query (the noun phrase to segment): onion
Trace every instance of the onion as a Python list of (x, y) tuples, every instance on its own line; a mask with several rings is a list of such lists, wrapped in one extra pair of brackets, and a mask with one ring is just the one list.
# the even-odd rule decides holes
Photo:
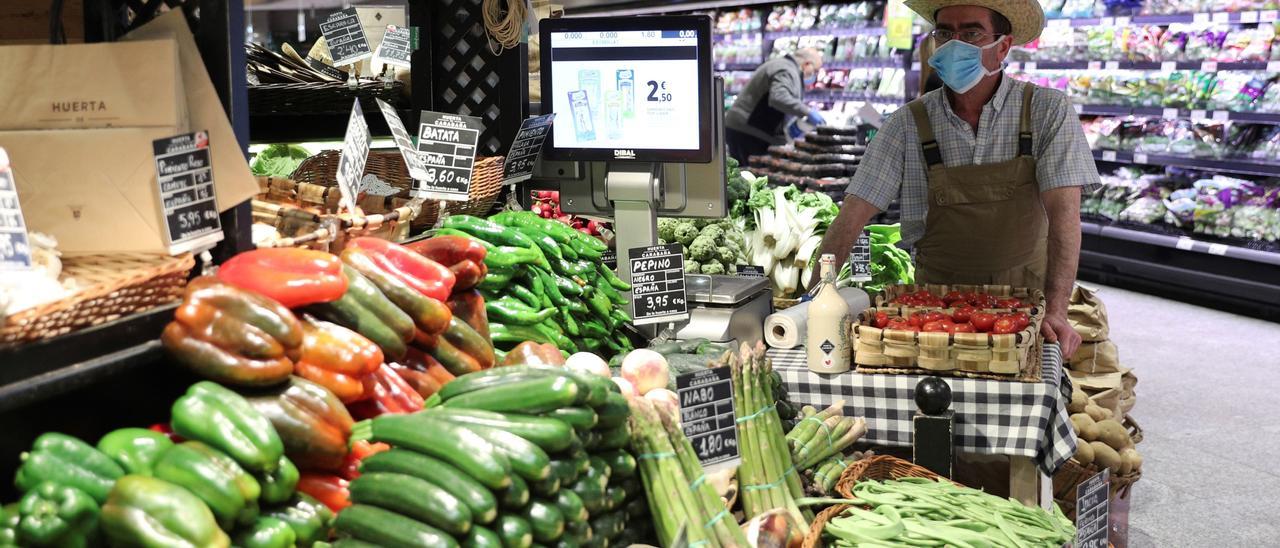
[(669, 382), (668, 363), (662, 355), (654, 351), (646, 349), (636, 349), (627, 354), (621, 365), (621, 376), (633, 384), (638, 394), (643, 395), (656, 388), (665, 388)]
[(664, 423), (674, 421), (675, 425), (680, 425), (679, 406), (679, 400), (677, 394), (665, 388), (656, 388), (645, 393), (643, 397), (652, 403), (659, 414), (663, 416)]
[(611, 372), (606, 362), (600, 357), (590, 352), (579, 352), (570, 356), (566, 361), (563, 367), (570, 370), (586, 374), (598, 375), (607, 378), (611, 377)]
[(639, 397), (639, 395), (631, 382), (621, 377), (612, 377), (611, 379), (619, 388), (622, 395), (629, 399)]

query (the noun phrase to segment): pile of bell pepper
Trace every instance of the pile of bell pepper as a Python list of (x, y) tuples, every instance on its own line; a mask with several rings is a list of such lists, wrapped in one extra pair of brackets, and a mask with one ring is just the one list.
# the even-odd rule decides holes
[(102, 545), (159, 547), (183, 546), (280, 548), (311, 545), (329, 538), (333, 510), (297, 489), (301, 472), (285, 454), (285, 446), (270, 418), (258, 409), (258, 404), (214, 382), (202, 381), (195, 384), (171, 406), (171, 433), (142, 428), (123, 428), (104, 435), (95, 446), (55, 431), (41, 435), (23, 457), (14, 481), (22, 499), (0, 510), (0, 545), (34, 547), (82, 547)]
[(605, 357), (630, 351), (634, 345), (622, 327), (632, 321), (623, 305), (627, 302), (623, 294), (631, 288), (600, 260), (608, 248), (599, 240), (556, 221), (545, 219), (531, 212), (506, 211), (485, 219), (464, 215), (449, 216), (435, 232), (440, 237), (464, 237), (480, 243), (487, 252), (483, 260), (489, 272), (477, 286), (484, 300), (492, 342), (500, 355), (525, 341), (554, 344), (564, 352), (592, 351)]

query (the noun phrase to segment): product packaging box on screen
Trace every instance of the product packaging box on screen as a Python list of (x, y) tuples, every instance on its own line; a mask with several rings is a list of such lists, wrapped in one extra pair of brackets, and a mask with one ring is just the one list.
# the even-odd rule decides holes
[(62, 252), (71, 254), (121, 252), (165, 253), (167, 249), (152, 153), (152, 140), (207, 129), (211, 144), (217, 201), (222, 211), (252, 197), (258, 189), (180, 11), (167, 13), (134, 32), (123, 43), (0, 47), (0, 71), (25, 77), (0, 79), (0, 147), (7, 149), (29, 229), (54, 235)]

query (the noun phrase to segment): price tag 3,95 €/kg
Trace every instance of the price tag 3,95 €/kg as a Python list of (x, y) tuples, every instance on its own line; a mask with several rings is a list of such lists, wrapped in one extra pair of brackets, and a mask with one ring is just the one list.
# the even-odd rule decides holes
[(684, 260), (679, 243), (628, 249), (632, 282), (633, 325), (641, 325), (685, 320), (689, 317), (684, 276)]
[(727, 466), (740, 458), (734, 410), (731, 370), (727, 366), (691, 372), (678, 376), (676, 380), (682, 430), (688, 438), (704, 468), (714, 465)]

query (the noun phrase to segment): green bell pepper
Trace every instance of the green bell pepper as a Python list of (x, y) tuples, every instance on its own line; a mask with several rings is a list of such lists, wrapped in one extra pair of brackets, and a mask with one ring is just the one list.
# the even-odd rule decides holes
[(185, 438), (203, 442), (224, 452), (245, 468), (256, 473), (271, 473), (277, 468), (284, 453), (283, 443), (269, 420), (238, 394), (213, 382), (201, 381), (191, 386), (185, 395), (179, 398), (172, 407), (172, 427), (177, 434)]
[(227, 455), (201, 442), (189, 441), (174, 446), (160, 456), (154, 467), (155, 477), (185, 488), (206, 503), (224, 530), (231, 530), (235, 524), (246, 525), (253, 523), (258, 516), (258, 499), (261, 493), (261, 487), (257, 480)]
[(34, 547), (83, 548), (96, 542), (100, 510), (97, 502), (86, 493), (76, 488), (51, 482), (44, 482), (26, 493), (19, 503), (18, 509), (20, 520), (17, 526), (18, 541), (23, 546)]
[(304, 548), (326, 539), (334, 517), (334, 512), (322, 503), (310, 496), (303, 493), (297, 493), (288, 503), (270, 509), (263, 512), (263, 517), (270, 517), (286, 522), (295, 533), (297, 545)]
[(122, 428), (104, 435), (97, 444), (97, 448), (117, 463), (129, 474), (152, 475), (152, 467), (159, 455), (174, 445), (166, 434), (143, 428)]
[(30, 452), (21, 454), (22, 463), (15, 477), (15, 485), (22, 492), (30, 491), (40, 484), (48, 481), (77, 488), (86, 493), (99, 503), (105, 501), (115, 481), (125, 474), (120, 466), (109, 457), (88, 444), (76, 438), (55, 432), (51, 432), (42, 435), (36, 439)]
[(283, 503), (291, 499), (299, 479), (299, 469), (286, 457), (281, 457), (279, 465), (273, 473), (259, 474), (257, 478), (261, 486), (261, 502), (265, 505), (271, 505)]
[(239, 548), (293, 548), (296, 544), (296, 534), (286, 522), (276, 518), (268, 517), (260, 517), (255, 523), (237, 533), (234, 540), (234, 545)]
[(127, 475), (118, 480), (101, 512), (101, 526), (112, 546), (147, 548), (228, 548), (230, 541), (226, 534), (219, 528), (211, 511), (200, 499), (183, 488), (163, 480), (139, 475)]
[(18, 509), (18, 503), (15, 502), (0, 508), (0, 548), (19, 547), (17, 539), (17, 528), (21, 518)]

